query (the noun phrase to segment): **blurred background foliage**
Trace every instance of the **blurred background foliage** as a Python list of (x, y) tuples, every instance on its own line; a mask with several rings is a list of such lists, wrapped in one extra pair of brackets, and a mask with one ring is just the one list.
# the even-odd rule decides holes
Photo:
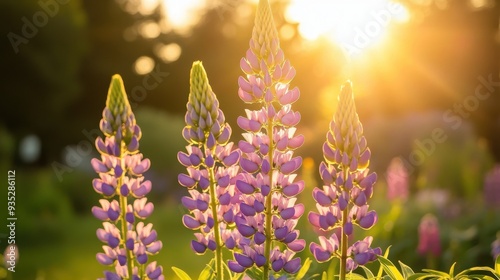
[[(94, 279), (102, 275), (103, 268), (94, 259), (101, 245), (94, 234), (100, 223), (90, 216), (90, 208), (98, 203), (99, 196), (92, 191), (91, 180), (96, 176), (88, 162), (97, 155), (93, 147), (111, 75), (121, 73), (142, 133), (141, 151), (152, 160), (152, 168), (146, 175), (154, 185), (150, 199), (157, 203), (152, 219), (165, 247), (157, 258), (165, 268), (167, 279), (173, 278), (169, 266), (178, 266), (196, 275), (210, 256), (197, 257), (188, 249), (192, 233), (181, 225), (181, 216), (186, 211), (179, 206), (179, 198), (187, 192), (177, 184), (177, 174), (183, 171), (175, 156), (186, 145), (181, 133), (189, 88), (189, 70), (193, 60), (202, 60), (226, 118), (234, 130), (233, 142), (242, 138), (235, 121), (245, 107), (237, 95), (240, 59), (248, 47), (256, 1), (250, 0), (165, 1), (151, 0), (50, 0), (34, 1), (5, 0), (0, 2), (2, 40), (0, 44), (3, 100), (0, 104), (0, 166), (3, 171), (16, 169), (17, 242), (21, 256), (14, 279)], [(298, 131), (306, 136), (306, 145), (297, 152), (307, 158), (300, 174), (307, 182), (307, 188), (300, 198), (311, 211), (314, 207), (310, 193), (318, 183), (317, 166), (322, 159), (321, 146), (335, 106), (339, 85), (349, 77), (354, 83), (357, 106), (373, 156), (371, 167), (380, 175), (372, 207), (378, 211), (379, 223), (370, 231), (376, 244), (385, 249), (391, 244), (391, 260), (402, 260), (417, 270), (428, 265), (428, 258), (417, 253), (419, 222), (424, 215), (431, 212), (439, 221), (442, 252), (431, 266), (445, 270), (455, 261), (458, 268), (492, 264), (490, 245), (500, 228), (500, 202), (485, 204), (485, 175), (500, 161), (500, 89), (499, 82), (500, 0), (400, 0), (408, 15), (403, 20), (389, 24), (383, 43), (365, 48), (354, 55), (346, 55), (346, 41), (335, 41), (323, 27), (329, 23), (321, 15), (330, 12), (326, 1), (271, 0), (284, 52), (298, 71), (292, 84), (300, 88), (302, 97), (294, 106), (303, 116)], [(387, 167), (394, 157), (400, 157), (408, 171), (408, 199), (388, 202)], [(475, 103), (473, 98), (481, 78), (498, 83), (482, 89), (490, 90), (486, 100)], [(314, 240), (314, 234), (303, 217), (301, 224), (302, 233), (308, 242)], [(374, 20), (377, 9), (366, 12), (373, 18), (354, 29), (358, 36)], [(431, 142), (435, 129), (441, 129), (447, 139), (442, 142)], [(0, 231), (0, 250), (6, 247), (6, 232)], [(490, 188), (500, 193), (500, 179)], [(313, 264), (313, 272), (325, 269), (323, 265)], [(0, 219), (5, 221), (6, 211), (0, 211)], [(6, 209), (4, 198), (0, 203), (0, 209)], [(429, 143), (426, 149), (417, 143)], [(356, 2), (360, 11), (363, 2)]]

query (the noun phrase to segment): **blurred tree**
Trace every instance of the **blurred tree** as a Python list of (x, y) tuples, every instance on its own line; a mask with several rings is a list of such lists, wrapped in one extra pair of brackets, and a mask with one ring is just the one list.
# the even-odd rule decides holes
[(3, 39), (0, 44), (0, 52), (2, 56), (1, 70), (4, 100), (0, 104), (0, 118), (17, 141), (26, 134), (36, 133), (42, 140), (45, 154), (57, 152), (64, 136), (61, 129), (69, 124), (62, 116), (70, 103), (74, 101), (81, 91), (78, 75), (80, 68), (80, 63), (85, 49), (86, 43), (82, 35), (85, 24), (85, 15), (78, 0), (74, 1), (53, 0), (31, 1), (6, 0), (0, 2), (0, 16), (3, 20), (0, 30)]

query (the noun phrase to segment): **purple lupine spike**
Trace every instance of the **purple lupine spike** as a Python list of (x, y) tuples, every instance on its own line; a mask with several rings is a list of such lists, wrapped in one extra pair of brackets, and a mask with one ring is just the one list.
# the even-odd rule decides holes
[[(115, 75), (112, 79), (100, 126), (105, 138), (98, 137), (95, 142), (97, 150), (101, 155), (101, 159), (91, 159), (92, 168), (100, 175), (92, 183), (95, 191), (107, 198), (99, 200), (101, 207), (93, 206), (92, 211), (95, 217), (103, 221), (103, 228), (99, 228), (96, 233), (99, 240), (106, 244), (103, 248), (104, 253), (99, 253), (95, 256), (98, 262), (104, 265), (114, 265), (115, 272), (105, 271), (105, 279), (143, 279), (147, 274), (139, 275), (144, 269), (138, 270), (139, 266), (146, 265), (149, 255), (156, 254), (161, 247), (161, 242), (156, 240), (156, 231), (151, 230), (152, 224), (148, 227), (148, 236), (144, 239), (143, 222), (135, 224), (136, 218), (142, 220), (151, 215), (155, 206), (144, 197), (151, 191), (151, 182), (144, 179), (143, 175), (150, 167), (150, 161), (138, 152), (141, 133), (129, 104), (120, 75)], [(163, 279), (161, 266), (159, 268), (160, 273), (154, 276), (158, 279)], [(148, 246), (153, 249), (147, 250)], [(110, 202), (109, 198), (113, 198)]]
[(239, 211), (239, 197), (240, 191), (236, 184), (235, 178), (238, 172), (238, 163), (240, 159), (240, 151), (233, 148), (234, 144), (229, 141), (231, 129), (219, 107), (219, 103), (209, 83), (207, 75), (201, 62), (197, 61), (193, 63), (190, 80), (190, 91), (185, 118), (186, 126), (183, 131), (183, 136), (189, 144), (186, 148), (186, 153), (178, 152), (178, 161), (187, 168), (188, 174), (180, 174), (178, 178), (180, 185), (188, 188), (190, 196), (182, 197), (182, 204), (191, 212), (183, 216), (183, 224), (189, 228), (200, 232), (195, 233), (196, 240), (192, 240), (191, 247), (196, 254), (204, 254), (207, 250), (214, 251), (216, 259), (214, 271), (221, 278), (223, 274), (222, 250), (224, 246), (231, 249), (236, 246), (236, 240), (240, 239), (237, 235), (235, 219), (236, 215)]
[[(317, 212), (310, 212), (308, 216), (310, 224), (328, 234), (319, 238), (320, 244), (314, 243), (309, 244), (311, 251), (318, 262), (325, 262), (337, 256), (342, 260), (340, 276), (343, 280), (347, 272), (376, 259), (381, 252), (380, 248), (370, 249), (372, 237), (367, 237), (363, 240), (356, 242), (349, 247), (349, 237), (353, 235), (356, 226), (363, 229), (369, 229), (377, 222), (377, 216), (375, 211), (368, 211), (368, 201), (373, 192), (373, 186), (376, 181), (376, 174), (368, 171), (368, 164), (371, 153), (367, 147), (362, 125), (356, 112), (350, 81), (343, 85), (339, 98), (339, 103), (323, 146), (324, 160), (319, 167), (319, 172), (323, 182), (323, 189), (315, 188), (312, 193), (316, 203)], [(336, 233), (339, 229), (341, 234)]]
[[(293, 156), (294, 150), (300, 147), (304, 141), (303, 135), (295, 135), (297, 125), (300, 120), (300, 113), (293, 111), (291, 106), (300, 96), (298, 88), (289, 89), (289, 84), (296, 73), (280, 48), (278, 36), (268, 0), (260, 0), (250, 43), (250, 47), (239, 64), (245, 75), (238, 79), (239, 90), (238, 94), (243, 102), (257, 105), (257, 110), (245, 109), (245, 116), (238, 117), (237, 124), (245, 131), (244, 138), (238, 145), (242, 153), (240, 161), (241, 172), (237, 178), (236, 187), (241, 192), (242, 202), (236, 222), (239, 232), (251, 241), (241, 244), (234, 254), (235, 262), (229, 262), (229, 268), (235, 272), (240, 272), (248, 268), (255, 266), (263, 269), (263, 278), (268, 279), (272, 271), (278, 272), (282, 270), (289, 273), (295, 273), (300, 267), (300, 258), (293, 258), (295, 253), (302, 250), (305, 243), (302, 239), (298, 239), (299, 233), (295, 228), (298, 220), (303, 213), (303, 206), (299, 204), (295, 205), (297, 195), (304, 189), (304, 181), (295, 181), (295, 173), (302, 164), (302, 158)], [(241, 259), (251, 259), (252, 262), (241, 263)], [(274, 246), (281, 242), (284, 246)]]
[(487, 206), (494, 209), (500, 209), (500, 165), (496, 165), (485, 177), (484, 186), (484, 199)]
[(409, 175), (407, 169), (404, 165), (403, 161), (399, 158), (395, 158), (391, 160), (391, 161), (387, 169), (386, 179), (387, 181), (387, 198), (392, 201), (399, 200), (403, 202), (406, 201), (409, 195)]
[(441, 253), (441, 246), (439, 230), (439, 224), (437, 218), (431, 214), (427, 214), (421, 219), (418, 230), (419, 236), (419, 241), (417, 250), (419, 254), (426, 255), (432, 255), (438, 257)]

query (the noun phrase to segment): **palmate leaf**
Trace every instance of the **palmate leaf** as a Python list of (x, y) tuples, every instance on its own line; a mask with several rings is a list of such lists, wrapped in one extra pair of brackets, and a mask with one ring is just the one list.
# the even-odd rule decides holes
[(411, 276), (415, 274), (413, 270), (408, 266), (407, 265), (400, 261), (399, 262), (403, 275), (404, 279), (408, 279)]
[(364, 271), (367, 279), (375, 279), (375, 277), (371, 270), (364, 266), (360, 266)]
[(500, 275), (500, 254), (496, 259), (495, 266), (495, 270), (497, 275)]
[(471, 276), (469, 275), (468, 274), (472, 272), (476, 272), (480, 271), (492, 273), (496, 278), (496, 279), (500, 280), (500, 274), (490, 267), (473, 267), (463, 271), (458, 274), (457, 274), (455, 278), (462, 278), (466, 279)]

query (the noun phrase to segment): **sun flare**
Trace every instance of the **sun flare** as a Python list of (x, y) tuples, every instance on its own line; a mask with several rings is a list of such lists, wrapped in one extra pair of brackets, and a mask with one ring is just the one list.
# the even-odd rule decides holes
[(310, 40), (315, 40), (321, 37), (325, 37), (338, 44), (349, 52), (355, 52), (380, 43), (387, 34), (388, 30), (393, 22), (403, 22), (409, 20), (409, 15), (408, 11), (402, 4), (387, 0), (292, 0), (286, 11), (285, 15), (288, 22), (294, 23), (298, 23), (298, 30), (303, 38)]

